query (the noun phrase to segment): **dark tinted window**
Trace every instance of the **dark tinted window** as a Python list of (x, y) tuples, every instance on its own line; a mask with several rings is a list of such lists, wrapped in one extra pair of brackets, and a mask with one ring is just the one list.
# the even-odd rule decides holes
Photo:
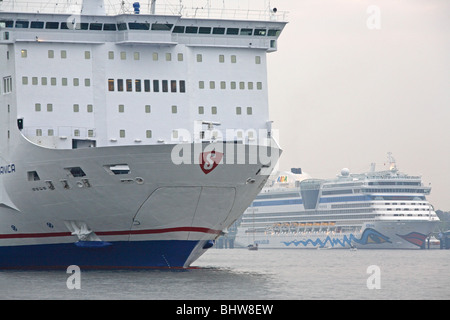
[(150, 26), (150, 24), (148, 23), (129, 23), (128, 25), (130, 30), (149, 30)]
[(239, 33), (239, 28), (228, 28), (227, 31), (227, 35), (238, 35)]
[(270, 29), (268, 32), (268, 36), (279, 36), (279, 35), (281, 31), (279, 30), (274, 29)]
[(224, 34), (225, 32), (225, 28), (219, 27), (217, 27), (213, 29), (213, 34)]
[(116, 25), (117, 24), (105, 24), (104, 23), (103, 30), (108, 31), (115, 31), (117, 30)]
[(252, 35), (253, 31), (253, 29), (247, 29), (243, 28), (242, 30), (241, 28), (240, 35)]
[(266, 29), (255, 29), (254, 34), (256, 36), (265, 36), (267, 32), (266, 33)]
[(80, 23), (76, 25), (75, 29), (80, 30), (88, 30), (89, 26), (89, 24), (87, 23)]
[(15, 27), (18, 28), (28, 28), (29, 24), (29, 21), (16, 21), (16, 23)]
[(92, 23), (91, 22), (90, 27), (89, 29), (92, 30), (102, 30), (103, 25), (100, 23)]
[(198, 27), (188, 26), (186, 28), (186, 33), (197, 33), (198, 31)]
[(8, 28), (13, 28), (14, 24), (14, 21), (10, 20), (0, 20), (0, 23), (5, 23), (5, 27)]
[(154, 23), (156, 24), (152, 24), (152, 26), (151, 30), (160, 31), (170, 31), (172, 28), (173, 24), (160, 24)]
[(211, 27), (201, 27), (200, 26), (199, 31), (198, 33), (201, 34), (210, 34), (211, 32)]
[(117, 26), (118, 26), (118, 30), (120, 31), (127, 30), (127, 26), (126, 23), (118, 23)]
[(184, 33), (184, 31), (185, 27), (183, 26), (175, 26), (173, 30), (173, 33)]
[(31, 28), (42, 29), (44, 28), (44, 22), (40, 21), (32, 21), (31, 24), (30, 28), (31, 26)]
[(59, 27), (59, 22), (47, 22), (45, 28), (48, 29), (58, 29)]

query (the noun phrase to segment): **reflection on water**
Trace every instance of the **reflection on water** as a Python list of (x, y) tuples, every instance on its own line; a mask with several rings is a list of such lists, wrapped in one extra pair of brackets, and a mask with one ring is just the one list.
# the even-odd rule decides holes
[[(198, 300), (253, 299), (260, 300), (279, 299), (450, 299), (450, 293), (450, 250), (359, 250), (354, 252), (347, 250), (293, 250), (285, 249), (250, 251), (243, 249), (211, 249), (194, 264), (194, 268), (186, 270), (103, 270), (81, 271), (81, 290), (68, 290), (66, 283), (69, 276), (65, 270), (45, 271), (0, 271), (0, 299), (143, 299)], [(369, 266), (379, 266), (381, 289), (368, 289), (367, 284)]]

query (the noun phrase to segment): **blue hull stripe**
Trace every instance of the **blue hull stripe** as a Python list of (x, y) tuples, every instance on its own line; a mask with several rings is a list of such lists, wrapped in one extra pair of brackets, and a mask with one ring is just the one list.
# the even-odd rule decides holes
[(0, 269), (14, 268), (66, 268), (71, 265), (76, 265), (82, 268), (120, 268), (183, 267), (187, 259), (199, 241), (188, 241), (168, 240), (166, 241), (130, 241), (110, 242), (111, 245), (95, 247), (89, 246), (78, 246), (73, 243), (59, 244), (15, 246), (0, 247)]
[(252, 207), (267, 206), (287, 205), (300, 204), (302, 204), (302, 199), (296, 198), (298, 199), (279, 200), (261, 201), (257, 201), (253, 202)]

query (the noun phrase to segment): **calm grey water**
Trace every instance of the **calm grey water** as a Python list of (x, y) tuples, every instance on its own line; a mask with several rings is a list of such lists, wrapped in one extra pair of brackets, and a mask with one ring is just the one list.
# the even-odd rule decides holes
[[(68, 290), (66, 282), (69, 276), (65, 271), (0, 271), (0, 299), (167, 299), (174, 300), (197, 299), (219, 299), (258, 300), (281, 299), (285, 300), (308, 299), (450, 299), (450, 250), (360, 250), (356, 251), (344, 250), (291, 250), (287, 249), (250, 251), (243, 249), (211, 249), (193, 265), (199, 268), (179, 271), (161, 270), (131, 271), (127, 270), (103, 271), (89, 271), (81, 270), (80, 289)], [(369, 289), (367, 285), (368, 279), (379, 275), (376, 282), (369, 280), (370, 284), (379, 284), (379, 289)], [(369, 266), (378, 266), (379, 273), (368, 272)]]

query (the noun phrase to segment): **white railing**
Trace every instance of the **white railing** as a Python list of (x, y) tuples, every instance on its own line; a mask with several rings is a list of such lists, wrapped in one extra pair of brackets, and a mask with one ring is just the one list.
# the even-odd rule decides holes
[[(286, 21), (288, 13), (271, 7), (267, 0), (265, 1), (260, 0), (259, 2), (264, 4), (264, 8), (254, 10), (255, 6), (248, 5), (246, 10), (239, 5), (235, 8), (226, 5), (227, 1), (223, 1), (223, 8), (212, 8), (209, 1), (194, 1), (198, 3), (204, 3), (197, 6), (192, 1), (180, 0), (174, 2), (174, 0), (161, 0), (156, 4), (155, 15), (179, 15), (186, 18), (201, 18), (222, 19), (245, 20), (278, 21)], [(80, 13), (83, 0), (67, 0), (63, 1), (53, 0), (0, 0), (0, 12), (34, 12), (47, 13), (76, 14)], [(108, 15), (126, 14), (134, 14), (133, 2), (139, 2), (140, 6), (140, 14), (150, 14), (151, 10), (151, 0), (140, 1), (120, 0), (104, 0), (106, 11)]]

